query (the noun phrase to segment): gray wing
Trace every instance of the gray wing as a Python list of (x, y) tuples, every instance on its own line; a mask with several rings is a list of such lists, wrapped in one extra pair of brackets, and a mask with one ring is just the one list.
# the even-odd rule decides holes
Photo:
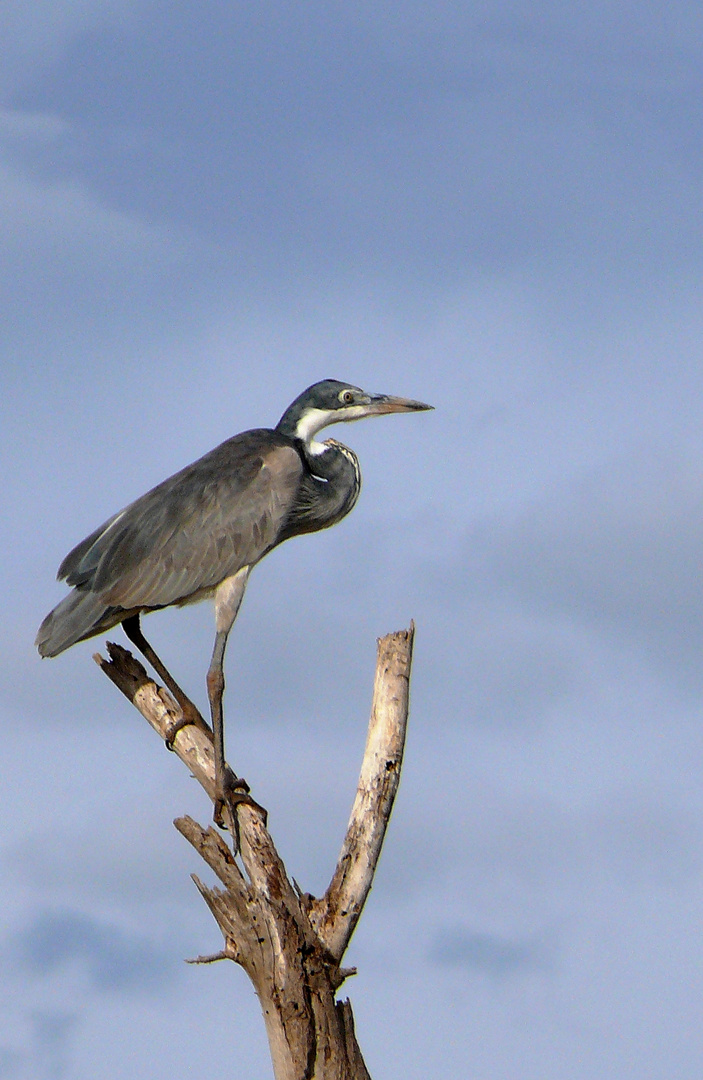
[(236, 436), (137, 500), (76, 547), (63, 561), (59, 573), (71, 585), (99, 594), (106, 604), (122, 609), (157, 608), (184, 601), (215, 586), (245, 565), (252, 565), (274, 546), (296, 498), (304, 465), (295, 448), (265, 431), (255, 431)]

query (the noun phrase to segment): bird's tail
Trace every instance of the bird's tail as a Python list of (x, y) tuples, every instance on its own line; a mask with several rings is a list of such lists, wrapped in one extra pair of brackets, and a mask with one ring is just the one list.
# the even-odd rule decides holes
[(90, 637), (115, 624), (119, 619), (108, 617), (116, 610), (109, 607), (99, 595), (87, 590), (75, 589), (48, 614), (41, 624), (35, 642), (36, 647), (42, 657), (53, 657), (59, 654), (80, 640)]

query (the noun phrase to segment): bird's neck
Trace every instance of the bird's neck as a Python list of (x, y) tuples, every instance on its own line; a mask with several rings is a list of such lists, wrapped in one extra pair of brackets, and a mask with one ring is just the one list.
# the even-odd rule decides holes
[(302, 519), (298, 517), (298, 526), (303, 525), (311, 531), (327, 527), (334, 524), (349, 513), (356, 503), (361, 487), (361, 477), (358, 459), (353, 451), (336, 440), (330, 438), (323, 443), (302, 444), (302, 452), (310, 472), (307, 484), (308, 488), (301, 501)]

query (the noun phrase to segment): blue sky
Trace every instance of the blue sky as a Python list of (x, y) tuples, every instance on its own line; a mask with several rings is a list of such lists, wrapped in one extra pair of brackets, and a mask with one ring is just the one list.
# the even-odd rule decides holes
[[(65, 591), (52, 580), (65, 552), (111, 513), (237, 430), (273, 424), (304, 386), (324, 376), (432, 402), (435, 412), (332, 429), (360, 454), (365, 486), (355, 512), (334, 530), (287, 543), (254, 572), (228, 652), (228, 755), (266, 806), (287, 867), (304, 889), (321, 892), (335, 864), (363, 746), (377, 636), (417, 621), (411, 724), (404, 777), (375, 887), (347, 958), (360, 969), (348, 986), (367, 1063), (376, 1080), (448, 1075), (515, 1080), (687, 1079), (701, 1073), (703, 851), (702, 600), (703, 460), (702, 332), (703, 16), (694, 4), (600, 3), (362, 4), (156, 4), (142, 0), (7, 1), (3, 9), (0, 103), (0, 234), (3, 244), (0, 433), (6, 511), (0, 524), (5, 579), (2, 648), (3, 776), (0, 1079), (21, 1080), (184, 1076), (233, 1065), (252, 1079), (271, 1075), (263, 1027), (250, 986), (233, 964), (193, 969), (182, 958), (218, 949), (217, 930), (188, 877), (201, 869), (170, 821), (184, 811), (207, 820), (205, 798), (90, 662), (99, 639), (41, 664), (31, 646), (40, 619)], [(154, 645), (201, 704), (213, 630), (208, 604), (146, 621)]]

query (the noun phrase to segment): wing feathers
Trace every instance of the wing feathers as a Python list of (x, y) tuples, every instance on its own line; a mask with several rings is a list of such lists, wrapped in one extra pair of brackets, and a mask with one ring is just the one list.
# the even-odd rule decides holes
[(75, 548), (60, 567), (71, 584), (87, 585), (93, 592), (100, 593), (106, 604), (123, 608), (160, 607), (186, 600), (190, 595), (211, 589), (243, 566), (254, 564), (274, 545), (296, 497), (303, 466), (297, 451), (279, 437), (271, 447), (271, 432), (248, 432), (231, 440), (136, 501)]
[(77, 641), (108, 629), (130, 614), (199, 598), (246, 565), (253, 565), (285, 535), (285, 524), (297, 500), (305, 465), (293, 442), (276, 431), (256, 430), (237, 435), (158, 486), (109, 519), (74, 548), (62, 562), (57, 576), (75, 588), (44, 620), (36, 641), (42, 655), (56, 655)]

